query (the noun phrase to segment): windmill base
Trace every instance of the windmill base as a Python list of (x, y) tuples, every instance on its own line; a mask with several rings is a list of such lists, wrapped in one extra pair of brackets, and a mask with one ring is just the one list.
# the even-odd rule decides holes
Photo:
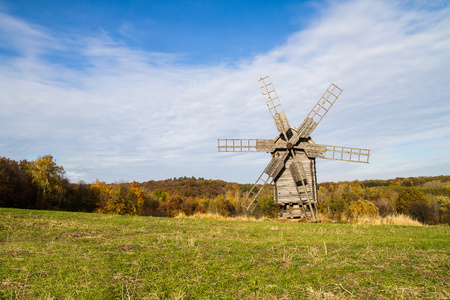
[[(307, 205), (306, 207), (306, 205), (302, 207), (299, 203), (287, 203), (283, 204), (279, 204), (279, 211), (278, 216), (279, 218), (294, 219), (298, 219), (305, 218), (305, 213), (307, 221), (311, 221), (314, 219), (311, 211)], [(313, 209), (315, 208), (314, 206)]]

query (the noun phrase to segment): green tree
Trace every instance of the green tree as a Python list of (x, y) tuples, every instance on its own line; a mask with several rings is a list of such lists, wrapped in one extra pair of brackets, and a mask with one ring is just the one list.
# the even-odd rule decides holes
[(421, 201), (423, 202), (427, 202), (426, 198), (424, 196), (417, 188), (413, 187), (407, 187), (402, 190), (399, 195), (396, 201), (396, 211), (399, 213), (408, 214), (409, 210), (410, 207), (412, 203)]

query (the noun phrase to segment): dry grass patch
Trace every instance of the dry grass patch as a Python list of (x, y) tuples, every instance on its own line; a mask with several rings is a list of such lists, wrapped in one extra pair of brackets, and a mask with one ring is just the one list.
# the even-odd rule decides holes
[(174, 218), (180, 218), (201, 219), (215, 220), (236, 221), (253, 221), (264, 222), (273, 221), (276, 219), (271, 219), (266, 217), (256, 218), (255, 217), (242, 215), (238, 216), (224, 216), (219, 214), (209, 213), (198, 213), (188, 216), (187, 217), (184, 213), (180, 213)]
[[(182, 219), (182, 218), (195, 219), (220, 220), (229, 221), (241, 221), (264, 222), (296, 223), (304, 223), (304, 219), (272, 219), (265, 217), (257, 218), (250, 216), (241, 215), (239, 216), (223, 216), (219, 214), (207, 213), (199, 213), (187, 216), (183, 213), (179, 213), (175, 218)], [(423, 226), (423, 224), (418, 221), (413, 219), (406, 215), (400, 214), (396, 215), (389, 215), (385, 217), (378, 216), (372, 217), (361, 217), (351, 223), (355, 224), (376, 225), (390, 225), (413, 226)], [(323, 223), (330, 223), (328, 222), (336, 223), (331, 220), (321, 216)], [(276, 228), (271, 230), (277, 230)]]
[(379, 217), (381, 216), (373, 217), (364, 217), (360, 218), (355, 222), (358, 224), (382, 225), (392, 225), (413, 226), (423, 226), (423, 224), (418, 221), (413, 219), (408, 216), (401, 214), (397, 215), (389, 215), (385, 217)]

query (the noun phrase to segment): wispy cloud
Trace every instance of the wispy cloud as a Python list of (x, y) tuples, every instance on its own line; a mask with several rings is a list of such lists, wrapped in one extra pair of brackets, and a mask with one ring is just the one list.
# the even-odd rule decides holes
[[(182, 57), (175, 54), (156, 53), (130, 47), (102, 31), (96, 36), (81, 37), (74, 35), (62, 36), (4, 13), (0, 17), (1, 42), (6, 48), (18, 52), (15, 56), (1, 55), (0, 82), (0, 155), (18, 159), (34, 159), (36, 155), (53, 154), (64, 167), (72, 180), (139, 180), (162, 179), (177, 176), (193, 176), (244, 182), (253, 182), (269, 161), (269, 154), (251, 153), (224, 154), (216, 152), (216, 138), (273, 138), (277, 133), (255, 80), (267, 74), (271, 76), (292, 125), (298, 126), (331, 82), (335, 82), (345, 90), (341, 97), (313, 134), (313, 138), (317, 143), (372, 148), (371, 165), (359, 165), (342, 162), (322, 161), (318, 163), (319, 181), (427, 175), (437, 175), (450, 169), (450, 160), (447, 156), (450, 137), (449, 73), (450, 61), (450, 10), (448, 6), (431, 9), (408, 7), (386, 1), (351, 1), (329, 4), (307, 28), (291, 36), (288, 42), (267, 53), (232, 65), (196, 66), (182, 64)], [(133, 28), (124, 24), (123, 34), (130, 35)], [(47, 53), (57, 53), (62, 60), (52, 60)]]

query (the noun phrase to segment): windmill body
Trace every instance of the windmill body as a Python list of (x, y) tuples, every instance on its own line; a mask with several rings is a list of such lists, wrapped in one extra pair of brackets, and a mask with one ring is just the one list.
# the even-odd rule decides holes
[(311, 139), (310, 135), (326, 114), (343, 91), (332, 83), (299, 127), (295, 128), (290, 125), (280, 101), (269, 76), (257, 80), (277, 129), (281, 133), (273, 139), (218, 139), (218, 152), (271, 152), (272, 158), (242, 203), (242, 206), (251, 212), (256, 208), (259, 200), (263, 194), (264, 189), (273, 184), (274, 190), (274, 200), (280, 210), (279, 216), (289, 218), (304, 218), (308, 221), (319, 221), (317, 211), (318, 198), (317, 193), (316, 158), (321, 158), (363, 163), (368, 163), (370, 150), (366, 149), (336, 146), (322, 145), (317, 144)]

